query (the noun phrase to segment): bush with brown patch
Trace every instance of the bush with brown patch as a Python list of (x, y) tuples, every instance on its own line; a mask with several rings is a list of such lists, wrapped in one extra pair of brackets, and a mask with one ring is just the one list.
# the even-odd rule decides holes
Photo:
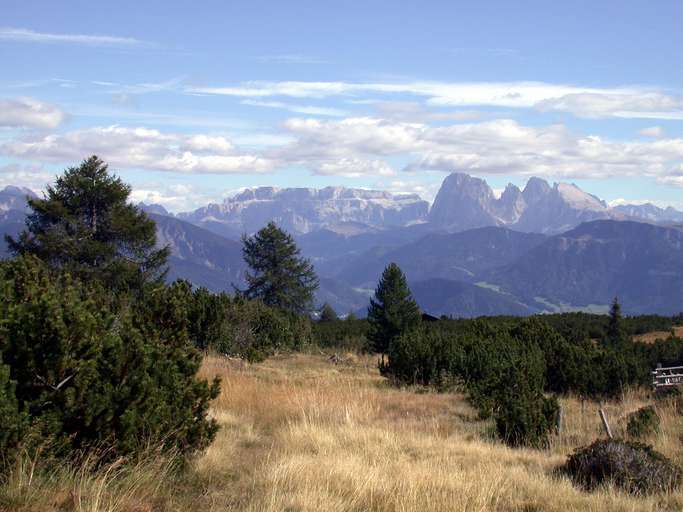
[(680, 468), (650, 446), (640, 443), (636, 443), (619, 440), (598, 440), (589, 446), (577, 449), (568, 459), (562, 469), (576, 484), (589, 491), (610, 483), (620, 489), (632, 494), (650, 494), (671, 491), (679, 486), (683, 475)]

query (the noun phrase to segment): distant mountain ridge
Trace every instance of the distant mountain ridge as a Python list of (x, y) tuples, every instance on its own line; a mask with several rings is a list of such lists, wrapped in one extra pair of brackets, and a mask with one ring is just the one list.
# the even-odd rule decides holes
[(247, 189), (236, 195), (226, 199), (220, 204), (211, 204), (193, 211), (177, 214), (180, 218), (227, 236), (244, 233), (253, 233), (272, 220), (291, 233), (301, 234), (350, 223), (356, 223), (378, 228), (407, 225), (426, 220), (429, 204), (416, 194), (392, 194), (388, 192), (338, 187), (328, 187), (321, 189), (260, 187), (253, 189)]
[[(266, 187), (247, 189), (218, 203), (213, 203), (189, 212), (177, 213), (176, 217), (229, 238), (237, 239), (244, 233), (253, 233), (271, 220), (295, 235), (305, 235), (325, 230), (347, 235), (392, 230), (424, 223), (427, 231), (455, 232), (490, 226), (501, 226), (519, 231), (554, 234), (570, 230), (582, 223), (600, 219), (631, 220), (668, 224), (683, 222), (683, 213), (672, 208), (660, 208), (651, 204), (610, 206), (603, 200), (571, 183), (549, 183), (543, 179), (531, 176), (523, 189), (509, 183), (498, 198), (485, 180), (455, 171), (444, 179), (431, 207), (416, 194), (393, 194), (382, 191), (340, 187), (312, 188), (288, 188)], [(140, 205), (148, 212), (172, 216), (161, 205)]]
[[(468, 316), (495, 314), (523, 315), (546, 311), (582, 310), (605, 311), (614, 295), (618, 295), (626, 313), (675, 313), (683, 309), (683, 226), (683, 214), (671, 208), (664, 209), (651, 205), (626, 205), (610, 208), (605, 202), (571, 184), (550, 184), (540, 178), (531, 178), (523, 190), (510, 184), (498, 198), (484, 180), (456, 173), (447, 177), (430, 212), (417, 195), (399, 196), (381, 192), (339, 188), (315, 189), (278, 189), (265, 187), (246, 191), (217, 205), (174, 216), (159, 205), (138, 204), (156, 221), (158, 244), (171, 246), (169, 279), (183, 278), (213, 291), (232, 290), (232, 284), (243, 286), (245, 267), (238, 238), (273, 219), (286, 229), (290, 225), (303, 254), (313, 262), (322, 282), (316, 300), (329, 302), (340, 313), (363, 314), (382, 271), (389, 261), (397, 262), (405, 272), (419, 304), (429, 313)], [(26, 198), (36, 196), (29, 190), (10, 186), (0, 191), (0, 233), (14, 235), (25, 227)], [(0, 244), (0, 256), (7, 255), (5, 243)]]

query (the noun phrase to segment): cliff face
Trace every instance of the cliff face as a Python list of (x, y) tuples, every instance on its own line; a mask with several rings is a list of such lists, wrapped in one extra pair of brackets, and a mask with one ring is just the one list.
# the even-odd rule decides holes
[(602, 201), (572, 184), (559, 183), (552, 186), (541, 178), (531, 178), (522, 192), (516, 185), (509, 184), (500, 198), (496, 198), (492, 190), (484, 180), (459, 173), (453, 173), (445, 179), (435, 201), (429, 216), (429, 221), (439, 228), (451, 231), (458, 231), (487, 226), (506, 226), (517, 230), (552, 234), (568, 230), (584, 222), (601, 219), (624, 218), (622, 214), (611, 209)]
[(179, 217), (199, 225), (208, 224), (208, 227), (220, 225), (227, 231), (253, 233), (272, 220), (285, 229), (295, 234), (302, 234), (347, 223), (358, 223), (372, 227), (395, 227), (408, 225), (426, 220), (429, 204), (415, 195), (396, 195), (386, 192), (338, 187), (329, 187), (321, 189), (260, 187), (255, 189), (248, 189), (220, 204), (212, 204), (188, 213), (179, 214)]

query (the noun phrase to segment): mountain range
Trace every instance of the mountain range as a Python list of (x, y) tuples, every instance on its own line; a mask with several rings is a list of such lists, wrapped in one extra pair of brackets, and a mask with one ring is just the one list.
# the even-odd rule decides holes
[[(385, 192), (329, 187), (322, 189), (279, 189), (271, 187), (248, 189), (218, 204), (175, 215), (159, 205), (139, 205), (156, 221), (158, 244), (171, 247), (169, 279), (184, 278), (216, 292), (242, 286), (246, 269), (241, 252), (240, 235), (255, 232), (271, 219), (294, 235), (303, 254), (312, 260), (321, 279), (317, 303), (328, 302), (340, 313), (364, 314), (381, 272), (388, 263), (395, 260), (405, 272), (417, 301), (426, 312), (466, 317), (497, 314), (524, 315), (541, 312), (574, 310), (605, 311), (614, 295), (618, 295), (626, 313), (676, 313), (683, 309), (683, 229), (676, 223), (683, 223), (683, 212), (646, 205), (612, 206), (572, 184), (550, 184), (540, 178), (531, 178), (522, 190), (510, 184), (498, 198), (484, 180), (455, 172), (445, 179), (432, 206), (415, 195), (398, 195)], [(0, 233), (15, 235), (25, 226), (26, 198), (34, 195), (29, 189), (8, 186), (0, 192)], [(6, 254), (6, 248), (0, 244), (0, 255)]]

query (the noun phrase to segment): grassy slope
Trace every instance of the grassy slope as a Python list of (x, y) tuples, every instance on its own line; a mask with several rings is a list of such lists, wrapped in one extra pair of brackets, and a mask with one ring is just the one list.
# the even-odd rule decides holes
[[(214, 444), (193, 463), (188, 476), (173, 477), (159, 458), (151, 456), (135, 470), (89, 476), (67, 469), (48, 480), (42, 477), (28, 481), (30, 468), (15, 472), (12, 483), (4, 488), (2, 498), (11, 510), (66, 510), (149, 511), (153, 510), (340, 511), (458, 511), (679, 510), (683, 509), (683, 492), (643, 499), (626, 496), (608, 488), (590, 495), (574, 489), (566, 479), (554, 475), (554, 470), (576, 446), (587, 444), (601, 434), (596, 404), (572, 399), (562, 399), (566, 421), (562, 439), (546, 451), (508, 449), (490, 437), (490, 424), (480, 421), (461, 395), (432, 393), (390, 388), (377, 373), (374, 360), (349, 355), (341, 364), (333, 365), (322, 355), (293, 355), (272, 359), (260, 365), (241, 367), (233, 361), (212, 357), (206, 360), (201, 373), (207, 378), (217, 374), (223, 379), (222, 393), (212, 411), (222, 427)], [(657, 448), (681, 464), (683, 460), (680, 438), (683, 422), (672, 406), (662, 406), (663, 429), (652, 441)], [(615, 434), (625, 431), (625, 414), (647, 403), (647, 396), (628, 393), (623, 401), (605, 404)]]

